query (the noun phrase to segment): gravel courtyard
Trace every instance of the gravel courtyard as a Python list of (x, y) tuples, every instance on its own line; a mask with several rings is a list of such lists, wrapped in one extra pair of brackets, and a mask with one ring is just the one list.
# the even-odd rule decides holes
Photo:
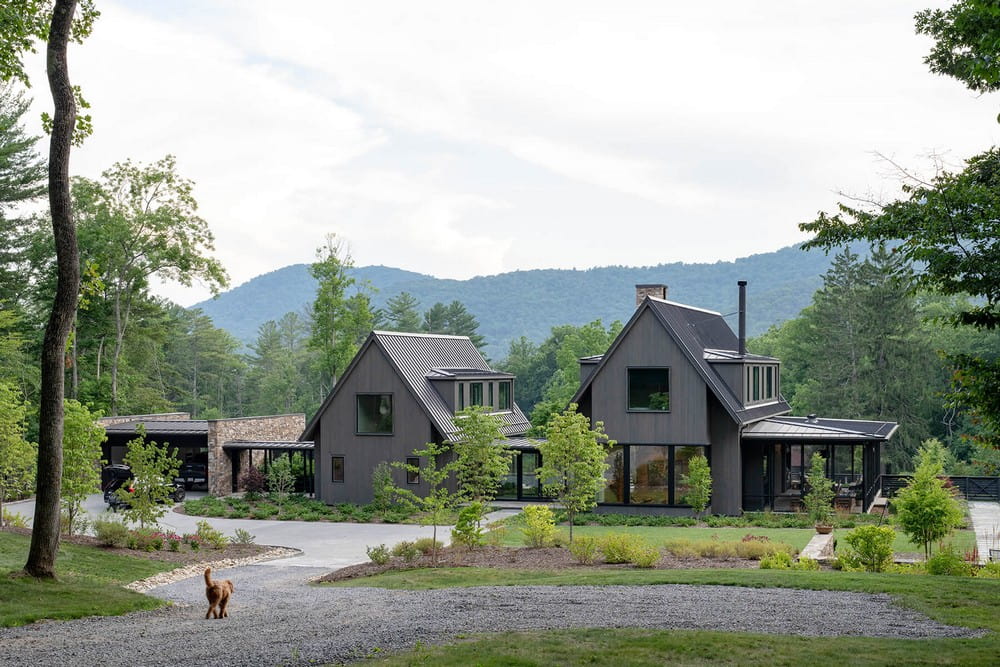
[(198, 577), (158, 587), (149, 593), (174, 602), (169, 608), (119, 617), (92, 618), (0, 630), (0, 664), (43, 665), (292, 665), (361, 660), (377, 649), (383, 652), (409, 649), (417, 642), (441, 644), (461, 634), (573, 627), (631, 627), (724, 630), (781, 634), (913, 638), (978, 636), (978, 631), (942, 625), (916, 613), (892, 605), (889, 596), (842, 592), (675, 585), (592, 587), (489, 587), (415, 592), (309, 586), (305, 580), (327, 573), (328, 569), (281, 566), (273, 562), (269, 566), (253, 565), (220, 571), (215, 576), (234, 579), (236, 588), (228, 619), (206, 621), (203, 581)]

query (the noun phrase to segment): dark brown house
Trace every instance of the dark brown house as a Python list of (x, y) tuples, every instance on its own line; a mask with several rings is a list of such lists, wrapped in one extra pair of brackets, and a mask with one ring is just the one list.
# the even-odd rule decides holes
[[(507, 447), (527, 447), (524, 435), (530, 425), (514, 399), (514, 376), (492, 370), (468, 337), (375, 331), (371, 333), (303, 433), (301, 439), (314, 441), (316, 496), (330, 505), (343, 502), (366, 503), (372, 500), (372, 472), (380, 462), (416, 462), (412, 452), (429, 442), (451, 442), (456, 434), (455, 413), (472, 404), (486, 407), (501, 419)], [(400, 470), (393, 470), (395, 482), (421, 493), (427, 490), (418, 475), (406, 475)], [(520, 456), (512, 469), (516, 479)], [(529, 479), (533, 481), (534, 465), (530, 465)]]
[(630, 511), (686, 512), (682, 479), (692, 457), (703, 453), (711, 463), (713, 478), (712, 512), (737, 515), (744, 510), (793, 510), (799, 508), (804, 478), (813, 452), (820, 452), (827, 460), (827, 473), (837, 484), (839, 505), (845, 510), (866, 511), (875, 495), (874, 483), (880, 472), (880, 448), (895, 432), (895, 423), (788, 416), (790, 409), (780, 392), (780, 360), (745, 352), (745, 281), (740, 282), (739, 336), (734, 333), (719, 313), (668, 301), (666, 285), (637, 285), (637, 310), (605, 354), (580, 360), (581, 386), (573, 400), (584, 415), (604, 423), (608, 436), (617, 442), (608, 459), (610, 466), (600, 503)]

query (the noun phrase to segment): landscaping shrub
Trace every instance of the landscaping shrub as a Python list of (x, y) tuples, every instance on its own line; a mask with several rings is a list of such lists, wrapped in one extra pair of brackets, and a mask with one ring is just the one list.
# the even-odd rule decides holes
[(366, 552), (370, 560), (377, 565), (384, 565), (390, 561), (390, 552), (384, 543), (376, 546), (370, 546), (366, 547)]
[(652, 568), (658, 563), (662, 556), (659, 548), (645, 543), (641, 543), (634, 546), (631, 557), (630, 562), (636, 566), (642, 568)]
[(605, 536), (600, 539), (600, 549), (603, 555), (604, 561), (611, 564), (620, 563), (628, 563), (632, 562), (633, 555), (640, 543), (640, 538), (630, 534), (622, 533), (612, 533)]
[(316, 512), (311, 510), (303, 511), (299, 516), (299, 520), (304, 521), (310, 522), (319, 521), (325, 518), (325, 515)]
[(60, 529), (63, 534), (84, 534), (90, 526), (90, 522), (86, 514), (80, 513), (74, 516), (64, 510), (60, 514)]
[(943, 545), (936, 554), (926, 561), (925, 567), (928, 574), (936, 575), (955, 576), (972, 576), (973, 572), (972, 565), (966, 561), (957, 553), (951, 545)]
[(239, 487), (245, 490), (245, 497), (249, 500), (256, 500), (260, 498), (267, 488), (267, 480), (265, 475), (255, 466), (251, 466), (241, 474), (238, 481)]
[(228, 543), (228, 539), (221, 530), (214, 529), (207, 521), (203, 520), (196, 523), (197, 535), (200, 541), (204, 543), (208, 543), (216, 549), (224, 549)]
[(198, 551), (202, 545), (202, 541), (200, 537), (196, 534), (186, 534), (182, 536), (183, 542), (187, 544), (192, 551)]
[(484, 544), (484, 532), (480, 524), (485, 512), (483, 503), (475, 501), (470, 503), (459, 511), (457, 522), (451, 532), (451, 539), (453, 544), (458, 544), (473, 549)]
[(406, 562), (411, 562), (416, 559), (420, 552), (414, 542), (410, 541), (401, 541), (394, 546), (392, 550), (392, 555), (395, 556), (400, 557)]
[(976, 570), (974, 576), (982, 578), (1000, 579), (1000, 562), (990, 562), (985, 564)]
[(424, 555), (428, 555), (433, 552), (440, 551), (444, 545), (439, 541), (435, 542), (434, 538), (427, 537), (417, 539), (414, 543), (415, 548)]
[(759, 536), (748, 534), (742, 538), (740, 542), (735, 543), (735, 555), (741, 558), (759, 560), (765, 556), (782, 551), (789, 553), (789, 555), (794, 555), (795, 551), (794, 547), (786, 543), (772, 541), (766, 536)]
[(598, 552), (599, 542), (597, 538), (589, 536), (578, 536), (568, 546), (569, 551), (576, 561), (582, 564), (590, 565), (595, 562)]
[(118, 520), (99, 518), (94, 520), (93, 525), (96, 537), (103, 545), (111, 547), (121, 548), (126, 546), (128, 542), (129, 532), (127, 526)]
[(16, 512), (10, 512), (4, 508), (2, 516), (2, 525), (20, 528), (28, 528), (28, 521), (26, 516)]
[(551, 545), (555, 536), (555, 523), (552, 511), (547, 505), (530, 505), (523, 508), (524, 522), (523, 532), (525, 544), (531, 547), (537, 548)]
[(252, 533), (242, 528), (237, 528), (234, 532), (234, 536), (229, 540), (234, 544), (241, 544), (245, 545), (254, 544), (256, 538)]
[(180, 546), (182, 542), (180, 536), (172, 535), (167, 541), (168, 547), (171, 552), (180, 552)]
[(696, 558), (702, 555), (692, 539), (672, 539), (665, 542), (664, 546), (667, 551), (678, 558)]
[(842, 553), (840, 557), (850, 568), (858, 568), (870, 572), (882, 572), (892, 563), (895, 532), (891, 527), (868, 525), (856, 528), (848, 533), (842, 538), (847, 547)]
[(508, 529), (505, 523), (501, 521), (496, 521), (487, 525), (486, 530), (485, 539), (488, 544), (492, 546), (498, 547), (502, 545), (508, 531)]
[(810, 571), (817, 571), (820, 569), (820, 565), (818, 561), (807, 557), (801, 557), (792, 565), (792, 569)]
[(792, 558), (788, 553), (781, 551), (783, 552), (777, 552), (761, 559), (760, 564), (760, 569), (790, 569), (792, 565)]
[(253, 518), (262, 520), (271, 518), (276, 515), (279, 511), (277, 507), (270, 505), (256, 507), (250, 514)]

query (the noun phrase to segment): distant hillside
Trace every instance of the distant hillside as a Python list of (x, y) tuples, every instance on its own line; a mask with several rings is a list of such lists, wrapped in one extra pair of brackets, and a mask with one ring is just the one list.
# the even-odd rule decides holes
[[(351, 274), (359, 281), (368, 281), (378, 289), (374, 299), (375, 307), (382, 307), (388, 299), (405, 290), (417, 297), (422, 311), (437, 302), (462, 301), (480, 322), (479, 332), (489, 341), (485, 352), (492, 360), (505, 357), (510, 341), (523, 335), (536, 342), (543, 340), (554, 325), (583, 324), (599, 318), (606, 323), (629, 318), (634, 309), (634, 284), (663, 283), (669, 286), (668, 299), (728, 314), (737, 310), (737, 280), (748, 279), (748, 335), (758, 335), (771, 325), (795, 317), (809, 302), (831, 260), (820, 251), (804, 252), (794, 245), (771, 253), (759, 254), (729, 262), (706, 264), (673, 263), (647, 267), (612, 266), (583, 270), (542, 270), (520, 271), (463, 280), (448, 280), (384, 266), (356, 267)], [(213, 299), (196, 304), (219, 325), (247, 344), (254, 342), (261, 323), (309, 306), (315, 294), (315, 282), (308, 273), (308, 265), (296, 264), (262, 275)], [(735, 315), (728, 320), (736, 328)]]

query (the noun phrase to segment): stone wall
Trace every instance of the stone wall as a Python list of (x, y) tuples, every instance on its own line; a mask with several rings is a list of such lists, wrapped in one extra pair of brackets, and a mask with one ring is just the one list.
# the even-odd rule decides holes
[(642, 302), (646, 296), (648, 296), (666, 301), (668, 289), (666, 285), (658, 284), (644, 284), (636, 286), (635, 304), (637, 308)]
[(238, 440), (270, 442), (281, 441), (297, 441), (305, 427), (305, 414), (300, 414), (280, 415), (212, 420), (208, 421), (208, 476), (210, 481), (209, 492), (214, 495), (229, 495), (232, 491), (232, 460), (222, 447), (225, 442)]

